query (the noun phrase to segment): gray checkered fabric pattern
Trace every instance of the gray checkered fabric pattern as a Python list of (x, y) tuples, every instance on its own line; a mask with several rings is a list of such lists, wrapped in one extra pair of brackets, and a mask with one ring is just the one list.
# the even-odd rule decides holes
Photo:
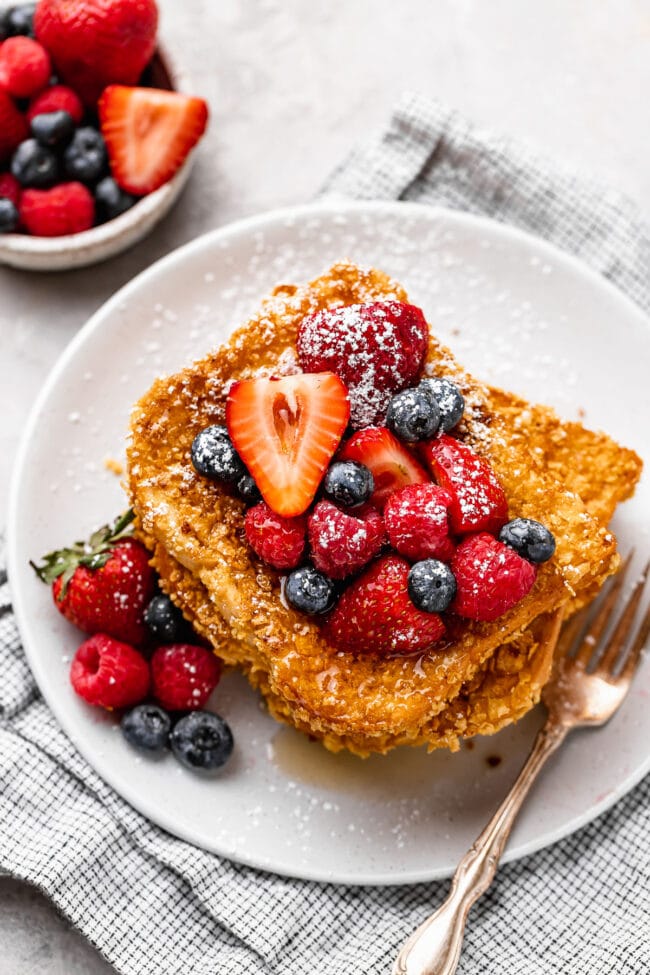
[[(385, 975), (402, 941), (445, 895), (446, 883), (387, 889), (342, 887), (288, 880), (242, 867), (199, 850), (155, 827), (123, 801), (94, 773), (66, 738), (39, 695), (24, 658), (12, 613), (5, 573), (1, 573), (0, 590), (0, 868), (39, 886), (123, 975), (352, 975)], [(650, 308), (648, 238), (631, 205), (609, 191), (540, 160), (522, 147), (473, 128), (457, 115), (418, 97), (404, 100), (383, 133), (356, 153), (329, 179), (325, 194), (365, 198), (397, 198), (444, 204), (489, 215), (543, 235), (584, 258), (645, 307)], [(496, 884), (472, 912), (460, 972), (464, 975), (644, 975), (650, 968), (650, 778), (606, 814), (568, 839), (500, 871)]]

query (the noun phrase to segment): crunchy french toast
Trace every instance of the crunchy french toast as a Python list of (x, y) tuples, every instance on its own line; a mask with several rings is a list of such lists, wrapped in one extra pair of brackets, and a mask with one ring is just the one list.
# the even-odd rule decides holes
[(464, 621), (453, 628), (447, 641), (420, 655), (384, 657), (343, 653), (327, 643), (318, 623), (290, 608), (282, 598), (280, 574), (262, 563), (245, 543), (243, 531), (244, 504), (229, 490), (196, 474), (189, 459), (193, 437), (207, 424), (223, 422), (226, 394), (233, 379), (295, 372), (296, 329), (304, 316), (322, 308), (389, 299), (407, 301), (404, 290), (382, 273), (340, 263), (307, 286), (279, 286), (251, 322), (235, 333), (227, 344), (171, 378), (159, 379), (134, 409), (129, 450), (129, 490), (141, 532), (166, 591), (227, 663), (242, 669), (265, 696), (272, 714), (323, 740), (330, 749), (344, 747), (361, 754), (387, 750), (401, 743), (455, 746), (459, 736), (494, 731), (533, 706), (549, 670), (548, 654), (543, 655), (544, 614), (594, 593), (618, 563), (615, 541), (605, 525), (617, 502), (631, 494), (640, 471), (638, 458), (603, 435), (590, 433), (577, 424), (562, 424), (553, 412), (477, 382), (457, 364), (452, 355), (431, 336), (425, 372), (451, 377), (465, 395), (466, 413), (459, 429), (463, 440), (489, 461), (505, 488), (511, 515), (545, 520), (557, 543), (554, 560), (540, 567), (533, 590), (494, 623)]

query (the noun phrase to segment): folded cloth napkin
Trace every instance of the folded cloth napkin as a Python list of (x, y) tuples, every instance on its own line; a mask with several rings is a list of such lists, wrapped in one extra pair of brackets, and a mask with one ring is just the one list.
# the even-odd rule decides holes
[[(445, 895), (446, 883), (394, 888), (353, 888), (284, 879), (237, 865), (196, 848), (155, 827), (113, 792), (78, 754), (41, 699), (25, 659), (11, 609), (6, 573), (1, 575), (0, 600), (0, 868), (39, 886), (123, 975), (353, 975), (386, 975), (400, 944)], [(385, 132), (353, 155), (328, 181), (325, 195), (401, 199), (442, 204), (486, 214), (542, 235), (586, 260), (644, 307), (650, 308), (649, 239), (632, 206), (618, 195), (541, 160), (514, 143), (472, 127), (460, 117), (423, 98), (409, 97), (400, 104)], [(507, 975), (640, 975), (650, 970), (650, 784), (649, 777), (605, 815), (556, 845), (501, 869), (493, 887), (472, 912), (459, 972)]]

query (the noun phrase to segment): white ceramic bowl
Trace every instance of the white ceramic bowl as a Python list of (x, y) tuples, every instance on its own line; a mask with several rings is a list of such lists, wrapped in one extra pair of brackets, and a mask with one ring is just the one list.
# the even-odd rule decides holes
[[(174, 178), (154, 192), (142, 198), (131, 208), (119, 217), (80, 233), (57, 237), (40, 237), (23, 234), (0, 234), (0, 262), (23, 270), (44, 271), (70, 270), (103, 261), (129, 248), (143, 238), (168, 212), (180, 194), (190, 174), (194, 153), (190, 154)], [(190, 92), (187, 76), (175, 63), (167, 48), (159, 43), (152, 65), (152, 80), (155, 86)]]

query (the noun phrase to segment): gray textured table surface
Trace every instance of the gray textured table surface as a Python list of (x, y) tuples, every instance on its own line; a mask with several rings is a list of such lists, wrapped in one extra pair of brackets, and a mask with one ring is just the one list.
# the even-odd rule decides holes
[[(161, 255), (201, 233), (238, 217), (311, 198), (329, 171), (356, 140), (381, 123), (401, 89), (419, 89), (451, 103), (480, 122), (524, 138), (548, 152), (604, 177), (636, 198), (647, 216), (650, 212), (650, 129), (637, 111), (650, 88), (650, 9), (644, 0), (587, 0), (534, 2), (530, 0), (412, 0), (398, 5), (390, 0), (335, 0), (312, 5), (300, 0), (194, 0), (190, 3), (160, 0), (163, 32), (194, 76), (196, 91), (210, 99), (213, 120), (188, 190), (166, 222), (142, 245), (108, 264), (76, 273), (34, 276), (0, 268), (0, 510), (4, 511), (8, 478), (20, 433), (33, 398), (56, 357), (85, 320), (112, 292)], [(98, 975), (111, 971), (95, 951), (64, 923), (38, 893), (8, 878), (0, 878), (0, 975)]]

